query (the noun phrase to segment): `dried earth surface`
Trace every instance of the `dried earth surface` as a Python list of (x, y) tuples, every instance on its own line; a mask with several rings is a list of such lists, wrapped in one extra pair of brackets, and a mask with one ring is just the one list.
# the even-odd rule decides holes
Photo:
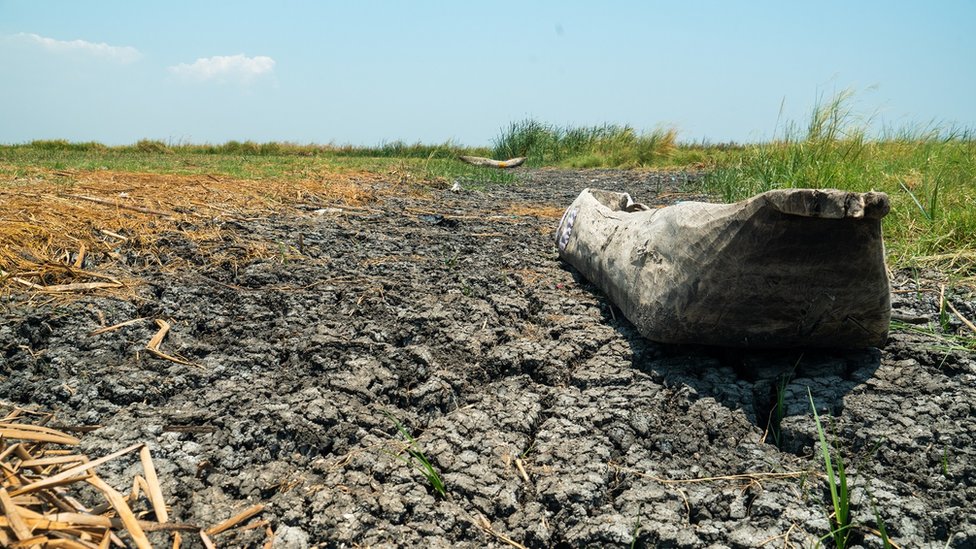
[[(153, 454), (173, 518), (187, 523), (212, 524), (252, 504), (264, 503), (279, 547), (808, 547), (829, 533), (830, 503), (808, 389), (846, 466), (853, 493), (853, 546), (881, 547), (874, 508), (900, 547), (976, 547), (976, 363), (970, 351), (939, 334), (967, 329), (955, 315), (939, 316), (938, 274), (893, 273), (893, 306), (899, 322), (884, 350), (758, 352), (655, 344), (642, 339), (604, 296), (558, 261), (552, 237), (561, 211), (586, 186), (626, 191), (642, 202), (664, 204), (689, 198), (696, 174), (542, 170), (524, 172), (514, 185), (391, 194), (360, 208), (310, 206), (275, 215), (213, 221), (240, 239), (282, 250), (279, 255), (216, 261), (183, 231), (163, 234), (155, 246), (158, 262), (139, 261), (140, 251), (121, 243), (116, 257), (131, 257), (125, 272), (141, 280), (133, 296), (93, 294), (63, 301), (11, 290), (0, 301), (0, 397), (2, 404), (56, 412), (60, 424), (97, 427), (82, 436), (82, 448), (93, 458), (144, 440)], [(401, 422), (444, 481), (443, 497), (409, 460), (406, 442), (391, 417)], [(189, 364), (162, 359), (144, 350), (157, 329), (156, 318), (173, 324), (161, 349)], [(945, 295), (963, 317), (976, 318), (974, 295), (950, 288)], [(258, 529), (217, 539), (223, 546), (262, 546), (265, 533)], [(120, 460), (98, 469), (105, 480), (122, 479), (132, 462)], [(96, 336), (92, 330), (134, 319), (145, 319)], [(122, 269), (92, 256), (88, 269)]]

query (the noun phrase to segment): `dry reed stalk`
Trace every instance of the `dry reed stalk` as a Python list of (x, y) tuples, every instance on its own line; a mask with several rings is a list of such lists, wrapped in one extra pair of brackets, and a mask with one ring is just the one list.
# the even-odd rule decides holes
[(121, 494), (98, 477), (89, 477), (86, 481), (104, 494), (120, 517), (131, 538), (139, 549), (152, 549), (152, 545), (137, 520), (130, 507)]
[(0, 438), (7, 440), (12, 439), (26, 440), (32, 442), (46, 442), (67, 445), (77, 445), (80, 441), (76, 438), (46, 427), (35, 425), (2, 421), (0, 424)]
[(5, 488), (0, 488), (0, 507), (2, 507), (9, 526), (17, 540), (22, 541), (34, 537), (31, 530), (21, 516), (19, 508), (13, 501)]
[(491, 535), (508, 545), (517, 549), (527, 549), (524, 545), (495, 530), (488, 519), (481, 515), (479, 515), (477, 520), (473, 522), (486, 533)]
[(83, 265), (86, 255), (87, 247), (83, 241), (79, 246), (79, 250), (75, 262), (71, 265), (76, 269), (80, 269)]
[(182, 365), (195, 366), (195, 364), (180, 358), (162, 352), (159, 347), (172, 326), (167, 321), (160, 319), (156, 319), (156, 323), (159, 329), (146, 346), (146, 349), (159, 358), (171, 361)]
[(94, 336), (117, 330), (123, 327), (137, 323), (147, 319), (144, 317), (140, 317), (138, 318), (132, 319), (110, 326), (99, 328), (90, 332), (89, 336), (90, 335)]
[(127, 453), (131, 452), (142, 447), (144, 443), (139, 443), (120, 450), (98, 459), (86, 462), (62, 471), (55, 475), (43, 478), (14, 490), (11, 494), (13, 496), (30, 493), (58, 485), (70, 483), (79, 480), (83, 480), (91, 476), (89, 471), (94, 468)]
[(206, 531), (201, 529), (199, 532), (199, 535), (206, 549), (216, 549), (216, 545), (214, 543), (210, 538)]
[(523, 462), (521, 458), (515, 458), (515, 464), (521, 476), (527, 484), (530, 480), (526, 471), (524, 467)]
[[(26, 422), (47, 423), (52, 416), (15, 409), (0, 420), (0, 546), (44, 549), (60, 547), (88, 549), (130, 545), (144, 549), (153, 547), (147, 532), (165, 532), (172, 536), (172, 546), (179, 548), (182, 542), (181, 532), (200, 532), (205, 544), (214, 535), (234, 529), (243, 531), (264, 528), (269, 544), (274, 537), (267, 520), (243, 524), (264, 510), (262, 505), (255, 505), (208, 529), (195, 525), (170, 522), (158, 477), (148, 448), (143, 444), (137, 444), (94, 460), (72, 451), (49, 447), (53, 445), (76, 446), (78, 439), (44, 426)], [(95, 468), (138, 449), (143, 475), (134, 474), (131, 493), (125, 496), (96, 475)], [(92, 487), (106, 500), (89, 509), (69, 493), (82, 483)], [(156, 516), (154, 521), (139, 519), (147, 511)], [(128, 541), (118, 537), (125, 531)]]
[(118, 234), (108, 230), (104, 229), (100, 229), (99, 232), (105, 235), (118, 240), (125, 242), (129, 240), (127, 237)]
[(946, 300), (945, 303), (948, 308), (971, 330), (976, 334), (976, 325), (963, 316), (950, 301)]
[(53, 292), (51, 293), (82, 291), (99, 289), (116, 288), (122, 287), (123, 283), (97, 282), (79, 283), (48, 285), (39, 285), (23, 279), (19, 277), (12, 277), (13, 281), (38, 291), (43, 292)]
[(148, 486), (147, 494), (152, 504), (153, 509), (159, 522), (163, 523), (168, 522), (168, 515), (165, 503), (159, 482), (149, 451), (148, 447), (143, 447), (140, 451), (140, 458), (145, 476), (145, 482)]
[(258, 514), (264, 510), (264, 505), (260, 504), (256, 504), (236, 514), (222, 522), (206, 530), (206, 534), (210, 536), (214, 536), (226, 531)]

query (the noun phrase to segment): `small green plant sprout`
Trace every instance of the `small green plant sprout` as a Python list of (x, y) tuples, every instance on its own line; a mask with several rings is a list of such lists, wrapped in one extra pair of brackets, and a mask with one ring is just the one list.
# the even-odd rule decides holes
[(821, 454), (823, 458), (828, 479), (833, 512), (829, 517), (832, 529), (824, 539), (833, 538), (837, 549), (843, 549), (847, 547), (848, 539), (852, 525), (850, 513), (850, 493), (842, 459), (839, 452), (832, 461), (830, 446), (827, 442), (824, 430), (820, 421), (813, 398), (808, 386), (808, 395), (819, 438)]
[(630, 547), (631, 549), (635, 548), (638, 541), (640, 532), (642, 527), (641, 523), (642, 503), (639, 503), (638, 508), (637, 515), (632, 533), (632, 541)]
[(786, 410), (785, 403), (786, 389), (788, 385), (792, 380), (799, 364), (803, 357), (802, 352), (790, 372), (782, 374), (774, 387), (775, 393), (775, 400), (774, 405), (769, 414), (767, 433), (773, 437), (773, 441), (777, 448), (782, 448), (783, 441), (782, 434), (782, 422), (785, 417)]
[(949, 478), (950, 476), (948, 468), (948, 448), (949, 447), (945, 446), (942, 453), (941, 458), (941, 467), (942, 473), (945, 478)]
[(944, 333), (951, 333), (950, 317), (946, 305), (947, 304), (945, 296), (945, 285), (940, 285), (939, 304), (939, 325)]
[(878, 529), (875, 533), (881, 538), (884, 549), (896, 549), (897, 547), (891, 540), (887, 532), (885, 523), (881, 516), (877, 506), (877, 503), (869, 488), (868, 491), (869, 498)]
[(447, 497), (445, 485), (436, 468), (420, 449), (417, 441), (400, 421), (391, 413), (385, 410), (381, 410), (382, 414), (386, 416), (394, 425), (401, 436), (405, 439), (399, 452), (386, 452), (391, 456), (420, 472), (426, 479), (432, 488), (442, 497)]
[(766, 442), (768, 437), (772, 437), (773, 443), (777, 448), (782, 448), (782, 421), (785, 416), (785, 396), (786, 388), (791, 378), (787, 373), (778, 378), (777, 382), (772, 388), (775, 393), (773, 405), (769, 412), (766, 431), (763, 435), (761, 442)]
[(776, 401), (770, 419), (770, 433), (772, 434), (774, 442), (777, 448), (782, 448), (782, 421), (785, 416), (785, 397), (786, 387), (789, 382), (789, 376), (784, 374), (780, 379), (776, 387)]
[(287, 264), (288, 260), (288, 252), (287, 248), (284, 243), (280, 242), (278, 244), (280, 259), (282, 264)]

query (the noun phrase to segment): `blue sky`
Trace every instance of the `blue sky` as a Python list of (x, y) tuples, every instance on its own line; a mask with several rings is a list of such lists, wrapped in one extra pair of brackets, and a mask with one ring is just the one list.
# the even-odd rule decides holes
[(771, 137), (780, 118), (803, 120), (819, 95), (854, 89), (856, 109), (878, 123), (896, 126), (934, 122), (976, 129), (976, 1), (714, 1), (632, 2), (236, 1), (0, 0), (0, 144), (59, 138), (119, 145), (146, 138), (195, 143), (243, 140), (372, 145), (395, 140), (488, 145), (509, 122), (528, 117), (560, 125), (629, 124), (641, 130), (674, 125), (684, 141), (754, 141)]

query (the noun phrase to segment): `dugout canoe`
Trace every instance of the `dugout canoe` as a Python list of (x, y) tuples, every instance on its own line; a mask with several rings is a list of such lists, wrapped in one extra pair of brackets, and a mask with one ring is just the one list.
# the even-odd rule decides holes
[(647, 339), (667, 343), (689, 343), (749, 348), (830, 347), (843, 348), (882, 346), (887, 337), (891, 311), (889, 282), (884, 260), (881, 221), (890, 208), (887, 194), (805, 189), (773, 190), (733, 204), (686, 202), (655, 209), (635, 202), (628, 194), (586, 188), (564, 213), (556, 234), (560, 257), (602, 290)]

